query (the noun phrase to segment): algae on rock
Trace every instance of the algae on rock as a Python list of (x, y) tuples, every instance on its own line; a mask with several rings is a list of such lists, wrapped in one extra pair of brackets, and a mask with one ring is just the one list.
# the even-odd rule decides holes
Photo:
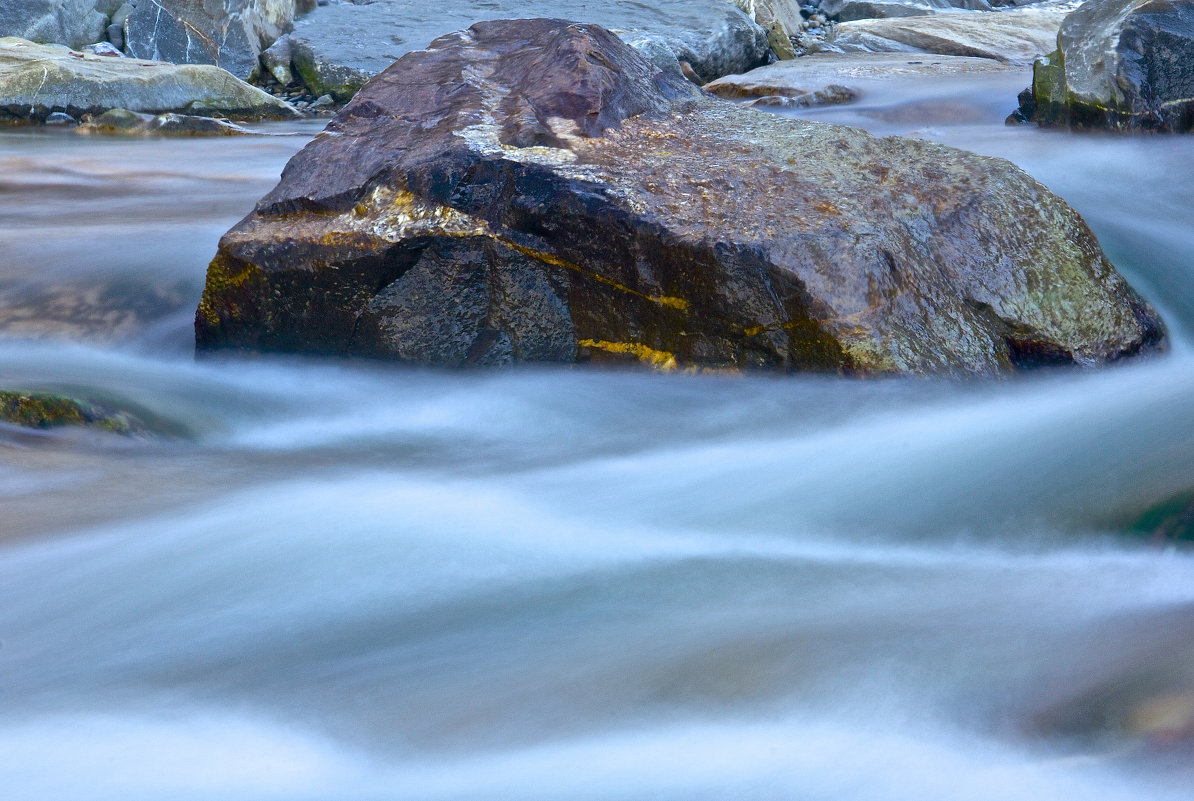
[(87, 427), (124, 435), (142, 435), (146, 433), (145, 425), (131, 414), (92, 402), (49, 393), (0, 390), (0, 422), (31, 428), (43, 429), (67, 426)]

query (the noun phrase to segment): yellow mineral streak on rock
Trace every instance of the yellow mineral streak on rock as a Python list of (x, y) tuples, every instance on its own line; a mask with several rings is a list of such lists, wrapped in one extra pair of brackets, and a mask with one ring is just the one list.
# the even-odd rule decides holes
[(549, 252), (524, 245), (494, 231), (486, 220), (472, 216), (446, 205), (426, 200), (407, 190), (396, 190), (380, 187), (373, 191), (365, 205), (378, 211), (378, 219), (361, 219), (360, 205), (350, 213), (342, 216), (341, 223), (352, 230), (360, 230), (362, 225), (368, 225), (371, 234), (395, 242), (416, 232), (449, 237), (483, 236), (542, 263), (572, 271), (622, 292), (637, 296), (657, 304), (686, 312), (690, 303), (682, 298), (672, 296), (650, 295), (633, 289)]
[(612, 287), (620, 291), (637, 296), (658, 304), (683, 311), (687, 310), (689, 306), (688, 301), (682, 298), (670, 296), (656, 296), (642, 293), (618, 283), (606, 277), (563, 259), (551, 253), (527, 247), (506, 238), (495, 235), (490, 235), (497, 241), (536, 260), (552, 265), (580, 273), (591, 279)]
[(644, 363), (656, 369), (665, 370), (674, 370), (678, 366), (674, 354), (654, 349), (640, 343), (626, 342), (614, 342), (590, 339), (583, 339), (578, 342), (578, 346), (597, 349), (612, 353), (632, 355)]

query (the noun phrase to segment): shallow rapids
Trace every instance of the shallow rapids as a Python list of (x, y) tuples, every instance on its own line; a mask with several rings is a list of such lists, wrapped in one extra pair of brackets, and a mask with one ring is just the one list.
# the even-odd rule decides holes
[(929, 138), (1014, 160), (1084, 213), (1118, 267), (1163, 312), (1173, 340), (1170, 354), (1101, 371), (1050, 371), (999, 382), (661, 375), (575, 369), (451, 372), (284, 358), (193, 361), (189, 324), (215, 240), (261, 196), (314, 128), (266, 128), (276, 137), (139, 141), (7, 130), (0, 141), (0, 388), (61, 390), (132, 410), (162, 436), (140, 440), (87, 431), (38, 432), (0, 425), (0, 783), (5, 797), (51, 801), (471, 799), (943, 801), (1187, 799), (1193, 774), (1194, 561), (1189, 550), (1124, 533), (1145, 509), (1194, 487), (1194, 182), (1188, 181), (1188, 138), (1080, 136), (1001, 126), (1025, 77), (877, 89), (855, 106), (803, 112), (806, 116)]

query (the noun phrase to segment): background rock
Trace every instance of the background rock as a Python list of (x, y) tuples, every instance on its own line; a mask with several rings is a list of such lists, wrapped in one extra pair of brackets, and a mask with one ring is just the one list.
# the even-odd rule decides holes
[(1159, 318), (1109, 265), (1079, 215), (1013, 165), (919, 140), (873, 137), (857, 129), (796, 121), (712, 99), (672, 72), (662, 71), (600, 27), (545, 19), (482, 23), (406, 56), (369, 84), (285, 169), (281, 183), (221, 240), (196, 317), (197, 347), (358, 355), (442, 365), (627, 358), (661, 367), (768, 368), (875, 373), (989, 374), (1045, 364), (1095, 365), (1155, 347), (1164, 335)]
[(1033, 7), (985, 13), (948, 13), (893, 19), (847, 21), (838, 25), (832, 44), (843, 52), (906, 52), (990, 58), (1015, 64), (1029, 65), (1038, 56), (1054, 50), (1057, 32), (1067, 12), (1045, 7)]
[(104, 39), (108, 15), (97, 10), (95, 0), (3, 0), (0, 4), (0, 37), (18, 37), (41, 43), (56, 43), (78, 48)]
[(944, 10), (960, 9), (990, 11), (994, 7), (985, 0), (907, 0), (822, 0), (819, 9), (823, 14), (843, 22), (866, 19), (892, 18), (929, 15)]
[(135, 57), (184, 64), (212, 64), (225, 69), (242, 79), (247, 79), (257, 70), (260, 53), (291, 28), (295, 15), (314, 7), (314, 3), (307, 0), (142, 0), (123, 21), (123, 36), (126, 52)]
[(817, 93), (831, 86), (849, 87), (854, 96), (861, 95), (861, 85), (877, 81), (901, 80), (919, 76), (930, 77), (949, 75), (1010, 71), (1017, 69), (992, 59), (949, 56), (914, 56), (898, 53), (817, 53), (790, 61), (783, 61), (757, 68), (745, 74), (725, 76), (706, 85), (704, 90), (721, 97), (732, 98), (791, 97)]
[(800, 35), (804, 27), (799, 0), (734, 0), (732, 1), (767, 32), (768, 41), (773, 51), (781, 60), (794, 59), (796, 55), (791, 39)]
[(1089, 128), (1138, 129), (1178, 132), (1194, 129), (1194, 3), (1177, 0), (1089, 0), (1065, 18), (1057, 39), (1057, 50), (1035, 64), (1030, 104), (1025, 115), (1042, 124)]
[(767, 33), (727, 0), (656, 0), (650, 3), (619, 0), (597, 3), (584, 0), (448, 0), (431, 4), (420, 0), (377, 0), (368, 4), (344, 3), (320, 7), (296, 23), (295, 30), (275, 46), (279, 51), (289, 47), (294, 67), (314, 96), (329, 94), (344, 102), (368, 79), (406, 53), (426, 46), (435, 38), (479, 21), (510, 17), (555, 17), (605, 25), (660, 61), (687, 61), (704, 81), (734, 72), (742, 72), (765, 62), (768, 55)]
[(171, 112), (224, 115), (242, 118), (285, 118), (298, 116), (293, 107), (239, 80), (222, 69), (208, 65), (179, 65), (92, 55), (53, 46), (38, 45), (18, 38), (0, 38), (0, 119), (43, 121), (51, 112), (62, 111), (77, 118), (84, 114), (99, 114), (114, 108), (153, 113)]

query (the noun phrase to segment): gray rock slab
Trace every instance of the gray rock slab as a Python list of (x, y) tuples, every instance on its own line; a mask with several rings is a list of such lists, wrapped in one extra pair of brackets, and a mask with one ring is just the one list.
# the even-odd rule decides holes
[(840, 23), (832, 45), (843, 52), (892, 52), (921, 53), (988, 58), (1015, 64), (1028, 65), (1037, 57), (1055, 50), (1057, 33), (1066, 14), (1064, 10), (1042, 6), (987, 12), (957, 12), (893, 19), (863, 20)]
[(772, 96), (793, 97), (816, 93), (834, 85), (849, 87), (860, 95), (864, 87), (872, 83), (965, 74), (999, 72), (1017, 72), (1022, 70), (992, 59), (938, 55), (924, 56), (896, 53), (818, 53), (789, 61), (783, 61), (757, 68), (745, 74), (725, 76), (705, 86), (706, 91), (725, 98), (751, 98)]
[(0, 38), (0, 119), (41, 121), (54, 111), (63, 111), (77, 117), (118, 108), (157, 114), (168, 112), (248, 118), (288, 118), (298, 116), (293, 107), (211, 65), (178, 65), (138, 59), (98, 56), (49, 45), (40, 45), (16, 37)]
[(277, 48), (290, 47), (295, 68), (314, 95), (331, 94), (343, 102), (353, 95), (362, 84), (407, 52), (423, 48), (439, 36), (466, 28), (478, 21), (511, 18), (549, 17), (596, 23), (611, 29), (657, 61), (687, 61), (701, 78), (706, 80), (749, 69), (765, 62), (769, 51), (766, 32), (728, 0), (658, 0), (648, 3), (626, 0), (448, 0), (431, 4), (422, 0), (377, 0), (368, 4), (345, 3), (319, 7), (296, 23), (294, 31), (277, 44)]
[(104, 39), (107, 16), (96, 9), (96, 0), (1, 0), (0, 5), (0, 37), (19, 37), (40, 43), (55, 43), (77, 48)]
[(988, 11), (993, 9), (993, 5), (984, 0), (823, 0), (818, 9), (825, 15), (842, 21), (931, 15), (944, 10), (979, 10)]

